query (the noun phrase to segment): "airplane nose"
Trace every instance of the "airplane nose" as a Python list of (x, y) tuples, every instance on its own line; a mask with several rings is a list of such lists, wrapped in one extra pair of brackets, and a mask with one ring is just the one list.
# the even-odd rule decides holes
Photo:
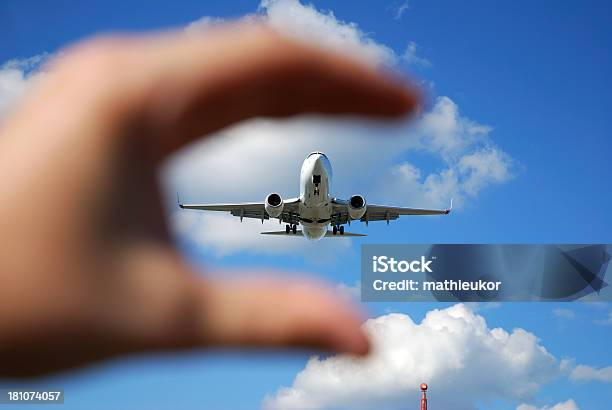
[(318, 154), (315, 159), (314, 163), (315, 167), (320, 168), (324, 168), (328, 161), (326, 156), (321, 154)]
[(303, 164), (308, 167), (308, 170), (305, 169), (305, 172), (321, 175), (325, 174), (326, 175), (331, 176), (331, 167), (328, 159), (326, 155), (322, 153), (318, 152), (313, 152), (308, 156), (307, 161)]

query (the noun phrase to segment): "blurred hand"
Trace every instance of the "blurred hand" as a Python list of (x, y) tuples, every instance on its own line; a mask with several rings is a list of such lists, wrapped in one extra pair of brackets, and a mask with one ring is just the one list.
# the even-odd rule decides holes
[(215, 282), (197, 277), (182, 260), (170, 242), (156, 178), (157, 165), (171, 152), (196, 138), (252, 116), (284, 117), (306, 112), (394, 117), (415, 109), (416, 95), (386, 76), (344, 57), (289, 41), (259, 26), (229, 26), (197, 34), (169, 33), (143, 37), (101, 38), (78, 45), (65, 53), (0, 128), (0, 376), (27, 376), (63, 369), (115, 355), (138, 351), (203, 346), (308, 346), (358, 354), (368, 352), (368, 341), (360, 329), (360, 317), (354, 308), (334, 298), (320, 287), (273, 280)]

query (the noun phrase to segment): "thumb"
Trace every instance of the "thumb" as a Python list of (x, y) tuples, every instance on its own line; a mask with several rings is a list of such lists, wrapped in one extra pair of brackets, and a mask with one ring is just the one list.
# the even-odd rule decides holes
[(361, 327), (362, 317), (356, 309), (327, 290), (321, 285), (308, 281), (268, 279), (260, 279), (213, 281), (201, 282), (199, 291), (202, 302), (202, 343), (212, 346), (306, 347), (327, 349), (335, 351), (363, 355), (369, 351), (369, 343)]
[(198, 346), (213, 347), (227, 346), (242, 347), (310, 347), (363, 355), (369, 352), (369, 342), (361, 328), (362, 318), (357, 309), (319, 283), (308, 280), (292, 280), (272, 278), (219, 280), (201, 277), (172, 250), (162, 247), (124, 247), (121, 268), (115, 271), (120, 282), (113, 295), (113, 303), (104, 303), (104, 316), (114, 318), (110, 321), (116, 325), (115, 333), (130, 341), (128, 350), (147, 350), (181, 348)]

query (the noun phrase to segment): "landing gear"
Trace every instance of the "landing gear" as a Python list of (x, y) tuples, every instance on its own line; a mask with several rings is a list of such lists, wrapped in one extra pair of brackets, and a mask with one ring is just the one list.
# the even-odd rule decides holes
[(292, 233), (295, 234), (297, 233), (297, 226), (295, 223), (292, 227)]
[(297, 226), (296, 224), (292, 224), (292, 225), (287, 224), (285, 230), (286, 230), (286, 234), (290, 234), (291, 233), (296, 234), (297, 232)]
[(287, 223), (285, 230), (286, 228), (286, 234), (289, 234), (291, 230), (291, 226), (288, 224)]
[(344, 235), (344, 226), (342, 225), (334, 225), (332, 228), (332, 233), (333, 235), (337, 235), (339, 233), (340, 235)]

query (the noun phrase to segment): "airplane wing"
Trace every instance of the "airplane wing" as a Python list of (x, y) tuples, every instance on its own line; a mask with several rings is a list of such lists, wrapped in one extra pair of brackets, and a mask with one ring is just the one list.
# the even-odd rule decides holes
[[(215, 211), (228, 212), (232, 215), (242, 218), (250, 218), (264, 220), (270, 219), (270, 216), (266, 213), (264, 202), (239, 203), (227, 204), (183, 204), (179, 199), (178, 204), (181, 209), (187, 209), (209, 211)], [(284, 201), (283, 213), (277, 218), (284, 222), (292, 224), (296, 224), (300, 221), (298, 217), (299, 211), (299, 198), (292, 198)]]
[[(396, 220), (402, 215), (440, 215), (449, 214), (452, 209), (452, 198), (451, 200), (450, 207), (446, 209), (429, 209), (413, 208), (399, 207), (371, 204), (367, 204), (366, 208), (366, 212), (360, 220), (367, 223), (373, 221), (385, 221)], [(332, 225), (337, 224), (339, 225), (348, 223), (349, 216), (347, 207), (348, 205), (348, 201), (342, 201), (334, 200), (334, 214), (331, 220)]]
[[(348, 232), (344, 232), (344, 234), (340, 234), (334, 235), (331, 231), (327, 231), (324, 237), (332, 237), (336, 238), (349, 237), (360, 237), (367, 236), (366, 234), (352, 233)], [(295, 234), (291, 233), (286, 233), (286, 231), (271, 231), (261, 232), (261, 234), (267, 235), (290, 236), (303, 236), (302, 230), (297, 230)]]

